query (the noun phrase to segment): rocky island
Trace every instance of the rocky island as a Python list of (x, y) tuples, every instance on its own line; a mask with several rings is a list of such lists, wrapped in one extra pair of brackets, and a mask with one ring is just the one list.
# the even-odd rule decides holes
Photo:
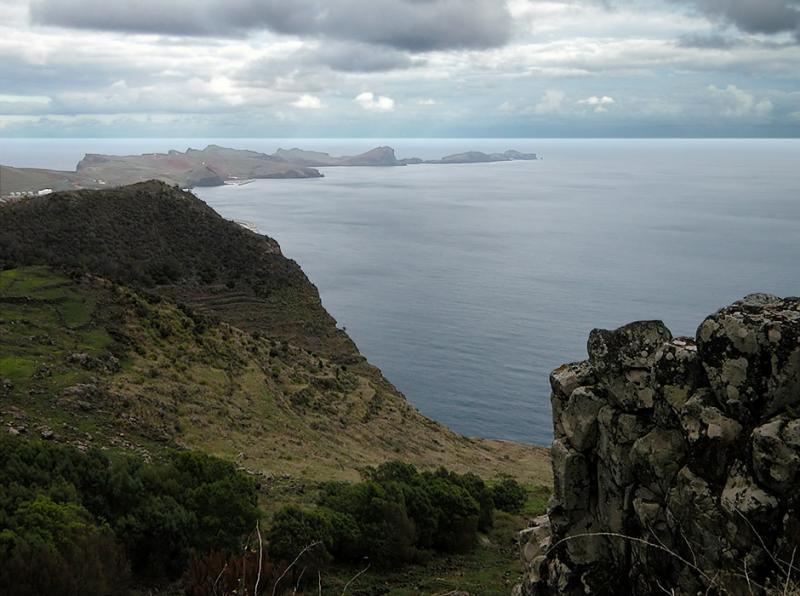
[(173, 150), (166, 153), (152, 153), (130, 156), (88, 154), (78, 163), (74, 172), (33, 168), (20, 168), (0, 165), (0, 199), (30, 194), (47, 194), (54, 191), (82, 189), (99, 189), (126, 185), (153, 179), (183, 188), (222, 185), (226, 183), (238, 183), (254, 179), (323, 177), (318, 167), (362, 166), (391, 167), (425, 163), (432, 164), (480, 163), (538, 159), (537, 155), (510, 150), (503, 153), (468, 152), (447, 156), (439, 160), (424, 160), (417, 158), (397, 159), (394, 148), (382, 146), (354, 156), (333, 156), (328, 153), (298, 149), (279, 149), (273, 154), (210, 145), (201, 150), (189, 148), (184, 152)]

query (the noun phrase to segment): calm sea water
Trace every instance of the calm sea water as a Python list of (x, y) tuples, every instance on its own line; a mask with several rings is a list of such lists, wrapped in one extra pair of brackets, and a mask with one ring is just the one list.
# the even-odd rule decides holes
[[(246, 186), (199, 189), (197, 194), (226, 217), (249, 222), (279, 241), (286, 255), (297, 260), (320, 290), (325, 306), (356, 341), (363, 353), (426, 414), (465, 434), (543, 443), (551, 439), (548, 373), (559, 364), (584, 358), (586, 337), (593, 327), (612, 328), (637, 319), (663, 319), (675, 334), (692, 335), (704, 316), (749, 292), (762, 291), (785, 295), (800, 295), (800, 141), (600, 140), (216, 140), (212, 142), (266, 151), (293, 146), (343, 153), (357, 153), (379, 144), (393, 145), (401, 156), (435, 157), (470, 149), (489, 151), (511, 148), (542, 153), (543, 161), (397, 168), (327, 168), (323, 179), (259, 181)], [(0, 163), (72, 168), (84, 151), (124, 153), (204, 146), (209, 140), (0, 140)]]

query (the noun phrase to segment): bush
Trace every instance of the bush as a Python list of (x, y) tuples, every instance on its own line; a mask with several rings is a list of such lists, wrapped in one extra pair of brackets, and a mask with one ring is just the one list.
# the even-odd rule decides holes
[(357, 524), (357, 543), (351, 551), (351, 558), (368, 558), (375, 563), (382, 566), (392, 566), (412, 560), (415, 553), (415, 529), (413, 521), (409, 518), (402, 488), (398, 483), (368, 481), (344, 487), (338, 494), (326, 497), (323, 501), (323, 505), (331, 510), (348, 515)]
[(73, 503), (59, 504), (42, 494), (32, 500), (21, 503), (15, 511), (6, 517), (7, 525), (0, 533), (0, 593), (10, 596), (35, 596), (41, 594), (60, 594), (67, 596), (113, 595), (125, 593), (129, 571), (123, 549), (107, 526), (96, 524), (87, 510)]
[(467, 551), (474, 545), (477, 535), (481, 510), (478, 504), (468, 491), (458, 485), (440, 477), (435, 477), (430, 480), (430, 493), (433, 504), (438, 514), (437, 529), (433, 538), (435, 546), (438, 550), (460, 552)]
[(0, 594), (57, 593), (62, 594), (112, 594), (124, 585), (129, 560), (132, 573), (141, 578), (179, 578), (192, 552), (240, 549), (242, 536), (252, 528), (259, 516), (255, 483), (227, 462), (205, 455), (187, 452), (175, 454), (164, 462), (151, 465), (130, 457), (110, 458), (100, 451), (80, 452), (70, 447), (0, 436), (0, 562)]
[(315, 543), (321, 543), (319, 546), (308, 550), (298, 562), (300, 566), (310, 566), (319, 567), (330, 559), (329, 549), (333, 543), (333, 533), (330, 519), (319, 511), (306, 511), (294, 505), (290, 505), (279, 510), (273, 518), (272, 523), (267, 535), (271, 557), (276, 560), (292, 561), (305, 549)]
[(493, 520), (494, 504), (490, 491), (482, 480), (474, 474), (470, 473), (460, 475), (441, 468), (432, 475), (433, 478), (441, 478), (452, 484), (460, 487), (466, 491), (479, 506), (478, 525), (478, 530), (485, 532), (489, 530), (493, 525)]
[(527, 497), (525, 489), (515, 480), (508, 478), (492, 487), (491, 493), (496, 508), (511, 513), (519, 513), (524, 505)]
[(412, 465), (399, 462), (389, 462), (365, 471), (365, 481), (354, 485), (331, 483), (324, 485), (317, 512), (330, 520), (332, 543), (326, 543), (327, 550), (338, 560), (353, 562), (365, 557), (380, 566), (395, 566), (413, 560), (429, 549), (451, 552), (464, 552), (475, 544), (478, 532), (490, 529), (493, 522), (494, 503), (491, 491), (480, 478), (472, 474), (461, 475), (442, 469), (432, 472), (420, 472)]

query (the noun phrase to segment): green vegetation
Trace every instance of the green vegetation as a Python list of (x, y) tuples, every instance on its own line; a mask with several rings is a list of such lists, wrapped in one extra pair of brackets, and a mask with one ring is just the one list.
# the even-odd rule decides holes
[[(171, 452), (162, 460), (151, 464), (134, 457), (79, 450), (58, 444), (0, 436), (0, 561), (0, 592), (9, 596), (54, 593), (69, 595), (125, 594), (135, 585), (160, 585), (177, 579), (187, 594), (201, 596), (214, 593), (208, 582), (223, 581), (223, 586), (236, 586), (241, 580), (253, 590), (261, 551), (261, 590), (269, 590), (294, 560), (277, 593), (323, 576), (327, 587), (339, 588), (346, 575), (368, 562), (372, 570), (363, 577), (367, 587), (397, 582), (397, 594), (418, 593), (402, 585), (442, 585), (441, 571), (448, 571), (453, 586), (484, 586), (482, 594), (492, 593), (519, 570), (511, 537), (523, 520), (502, 512), (494, 512), (486, 485), (476, 477), (447, 471), (421, 472), (409, 464), (391, 462), (367, 471), (363, 482), (323, 484), (315, 507), (285, 506), (277, 512), (264, 532), (260, 552), (255, 537), (257, 522), (263, 515), (257, 505), (257, 483), (227, 462), (198, 452)], [(437, 577), (424, 577), (425, 570), (436, 569)], [(488, 536), (479, 542), (479, 532)]]
[(92, 276), (35, 266), (0, 271), (0, 423), (33, 432), (55, 431), (59, 440), (77, 445), (118, 448), (152, 456), (177, 445), (202, 450), (229, 459), (239, 458), (252, 471), (303, 477), (305, 482), (357, 479), (360, 465), (375, 465), (403, 454), (420, 466), (438, 466), (443, 460), (458, 461), (461, 472), (469, 470), (485, 475), (501, 470), (529, 480), (547, 465), (545, 457), (532, 461), (539, 451), (503, 444), (502, 449), (518, 448), (520, 457), (500, 460), (494, 446), (464, 439), (423, 418), (395, 390), (352, 366), (341, 365), (309, 350), (259, 332), (246, 332), (154, 293), (120, 285)]
[[(85, 291), (74, 281), (43, 267), (0, 271), (0, 366), (0, 378), (7, 378), (21, 389), (29, 389), (33, 381), (47, 379), (48, 390), (59, 390), (75, 379), (72, 371), (62, 366), (71, 354), (84, 354), (87, 359), (108, 355), (113, 342), (106, 329), (97, 327), (92, 318), (97, 308), (96, 295)], [(113, 309), (106, 312), (106, 317), (113, 317), (117, 312)]]
[(391, 461), (367, 472), (367, 480), (354, 484), (333, 483), (325, 487), (316, 509), (305, 511), (295, 506), (287, 506), (275, 515), (269, 537), (273, 552), (285, 557), (316, 541), (321, 541), (322, 560), (332, 557), (341, 563), (368, 560), (380, 567), (393, 567), (425, 558), (428, 551), (461, 552), (470, 550), (476, 543), (479, 531), (487, 532), (493, 524), (494, 507), (489, 491), (481, 479), (471, 474), (460, 475), (443, 469), (433, 472), (419, 472), (413, 465)]
[(148, 464), (131, 457), (110, 458), (98, 451), (83, 453), (75, 449), (51, 444), (3, 437), (0, 441), (0, 561), (0, 591), (4, 594), (112, 594), (126, 590), (129, 568), (136, 578), (169, 579), (178, 577), (184, 570), (192, 552), (239, 549), (241, 537), (253, 527), (259, 516), (255, 483), (229, 463), (203, 454), (188, 452), (175, 453), (161, 463)]
[[(483, 596), (507, 596), (511, 593), (513, 585), (519, 582), (522, 576), (522, 566), (520, 562), (516, 534), (525, 523), (524, 518), (497, 511), (493, 528), (481, 536), (478, 544), (466, 553), (432, 553), (429, 557), (398, 569), (383, 569), (372, 566), (348, 587), (348, 594), (357, 595), (418, 596), (422, 595), (431, 596), (463, 592)], [(341, 594), (345, 584), (366, 567), (367, 562), (358, 564), (334, 565), (327, 570), (324, 594)]]
[(328, 355), (341, 353), (351, 357), (357, 355), (357, 350), (321, 305), (317, 291), (294, 262), (285, 258), (274, 240), (254, 233), (221, 217), (200, 200), (163, 183), (153, 181), (116, 189), (59, 193), (4, 204), (0, 210), (0, 270), (23, 265), (44, 265), (101, 276), (119, 283), (140, 288), (150, 288), (200, 307), (235, 324), (247, 324)]
[[(359, 579), (367, 593), (386, 593), (389, 586), (408, 586), (399, 593), (437, 592), (437, 582), (487, 595), (518, 565), (510, 536), (525, 520), (495, 509), (517, 509), (519, 492), (511, 483), (486, 484), (480, 479), (510, 474), (530, 487), (550, 482), (547, 452), (529, 446), (464, 438), (423, 417), (365, 360), (322, 307), (316, 289), (272, 241), (222, 219), (196, 198), (159, 183), (145, 183), (122, 189), (61, 193), (0, 205), (0, 594), (112, 594), (126, 592), (128, 585), (163, 588), (163, 582), (178, 582), (193, 596), (254, 589), (260, 567), (259, 591), (269, 594), (290, 561), (313, 541), (321, 544), (303, 553), (276, 593), (321, 573), (326, 592), (338, 593), (369, 557), (371, 569)], [(530, 489), (521, 514), (538, 513), (547, 496)], [(399, 455), (419, 467), (388, 462)], [(427, 471), (452, 462), (457, 471)]]
[(525, 489), (515, 480), (511, 478), (505, 478), (492, 487), (491, 494), (494, 504), (499, 509), (511, 513), (519, 513), (525, 504), (527, 495)]

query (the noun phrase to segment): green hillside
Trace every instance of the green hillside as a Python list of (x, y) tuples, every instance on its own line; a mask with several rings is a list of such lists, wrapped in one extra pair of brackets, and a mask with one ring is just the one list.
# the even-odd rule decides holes
[(354, 478), (363, 466), (399, 457), (425, 467), (444, 465), (489, 476), (504, 472), (528, 481), (549, 481), (549, 467), (545, 450), (504, 442), (467, 439), (424, 417), (369, 363), (321, 305), (318, 292), (296, 263), (283, 256), (276, 242), (226, 220), (193, 196), (156, 181), (111, 190), (66, 192), (9, 203), (0, 207), (0, 303), (3, 307), (0, 329), (0, 376), (6, 395), (0, 413), (5, 420), (18, 416), (74, 440), (123, 445), (142, 450), (157, 449), (159, 445), (199, 448), (244, 462), (254, 472), (305, 476), (313, 479)]
[[(268, 527), (287, 515), (285, 506), (301, 505), (310, 517), (290, 527), (283, 543), (269, 527), (270, 565), (281, 567), (306, 530), (326, 536), (325, 557), (314, 562), (336, 594), (358, 570), (360, 557), (383, 550), (376, 567), (360, 579), (366, 593), (435, 593), (438, 587), (469, 587), (482, 593), (502, 593), (518, 567), (511, 535), (524, 519), (498, 511), (493, 529), (486, 521), (492, 507), (487, 485), (509, 476), (537, 490), (529, 494), (528, 512), (541, 511), (551, 477), (545, 449), (513, 443), (466, 438), (423, 416), (359, 352), (321, 304), (317, 290), (294, 262), (283, 257), (276, 242), (225, 220), (193, 196), (157, 182), (112, 190), (67, 192), (0, 205), (0, 422), (6, 459), (0, 458), (0, 473), (19, 480), (0, 489), (0, 556), (11, 562), (10, 577), (0, 575), (0, 592), (20, 573), (33, 583), (18, 585), (13, 594), (34, 594), (74, 584), (65, 594), (126, 593), (130, 586), (203, 595), (217, 592), (191, 586), (228, 565), (252, 563), (254, 535), (244, 532), (255, 514)], [(228, 485), (252, 489), (259, 512), (230, 512), (240, 520), (219, 538)], [(416, 465), (421, 475), (375, 480), (369, 469), (394, 460)], [(169, 476), (189, 473), (198, 464), (206, 470), (194, 489), (203, 497), (188, 498)], [(107, 504), (131, 489), (139, 500), (122, 499), (128, 509), (117, 510)], [(78, 552), (91, 553), (93, 569), (74, 567)], [(250, 545), (243, 559), (230, 559), (236, 540)], [(143, 559), (145, 552), (169, 546), (172, 550)], [(46, 568), (37, 584), (31, 566)], [(149, 533), (172, 536), (164, 546)], [(77, 468), (96, 479), (86, 486)], [(339, 533), (344, 519), (355, 533)], [(113, 581), (131, 571), (131, 583)], [(439, 539), (424, 538), (439, 526)], [(438, 469), (445, 468), (468, 476), (453, 476)], [(166, 568), (162, 558), (179, 557)], [(476, 541), (477, 530), (490, 533)]]

